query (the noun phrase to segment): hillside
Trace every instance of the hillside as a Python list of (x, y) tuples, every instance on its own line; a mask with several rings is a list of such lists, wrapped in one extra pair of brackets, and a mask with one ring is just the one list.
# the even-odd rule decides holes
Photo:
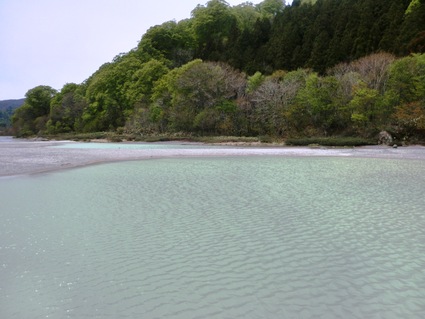
[(205, 5), (199, 5), (192, 12), (191, 18), (183, 21), (169, 21), (150, 28), (142, 37), (137, 47), (129, 52), (116, 56), (114, 60), (103, 65), (82, 84), (67, 84), (58, 92), (49, 87), (41, 86), (28, 90), (26, 106), (17, 110), (14, 127), (18, 135), (47, 134), (76, 132), (116, 131), (134, 135), (165, 134), (272, 136), (276, 137), (345, 135), (370, 137), (382, 130), (388, 130), (400, 138), (408, 139), (415, 135), (424, 135), (425, 123), (425, 54), (425, 3), (421, 0), (319, 0), (310, 2), (295, 0), (287, 7), (282, 0), (265, 0), (256, 6), (248, 2), (232, 7), (224, 0), (211, 0)]
[(9, 127), (10, 127), (11, 123), (11, 117), (15, 109), (16, 109), (24, 104), (25, 99), (15, 99), (13, 100), (1, 100), (0, 103), (0, 132), (4, 130)]
[(11, 109), (13, 110), (19, 107), (24, 104), (25, 99), (12, 99), (10, 100), (0, 100), (0, 111), (5, 111)]

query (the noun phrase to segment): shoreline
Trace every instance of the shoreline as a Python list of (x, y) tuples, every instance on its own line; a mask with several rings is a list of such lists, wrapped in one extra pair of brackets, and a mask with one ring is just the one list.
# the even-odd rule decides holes
[[(78, 142), (68, 141), (41, 141), (8, 139), (4, 138), (0, 142), (0, 178), (26, 175), (30, 175), (105, 163), (151, 159), (168, 158), (250, 156), (312, 157), (341, 157), (364, 158), (399, 159), (425, 160), (425, 146), (405, 146), (394, 149), (388, 146), (367, 146), (348, 148), (310, 147), (302, 147), (267, 145), (235, 145), (209, 144), (182, 142), (171, 142), (141, 143), (137, 142), (119, 143), (107, 143), (117, 147), (103, 148), (78, 148)], [(152, 146), (165, 145), (181, 145), (183, 148), (133, 148), (119, 147), (129, 145), (148, 145)], [(59, 146), (76, 144), (76, 148)]]

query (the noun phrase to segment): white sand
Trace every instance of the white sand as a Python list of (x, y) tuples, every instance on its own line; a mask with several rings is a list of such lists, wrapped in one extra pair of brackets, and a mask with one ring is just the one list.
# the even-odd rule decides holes
[(208, 147), (180, 149), (176, 148), (165, 149), (136, 149), (116, 148), (106, 149), (84, 148), (53, 148), (52, 146), (75, 142), (59, 141), (41, 141), (19, 140), (0, 137), (0, 176), (7, 176), (31, 174), (93, 164), (97, 163), (154, 158), (175, 157), (231, 156), (259, 156), (263, 155), (284, 156), (314, 156), (327, 157), (331, 156), (346, 157), (358, 157), (425, 160), (425, 147), (419, 146), (400, 147), (395, 149), (391, 147), (381, 146), (350, 148), (319, 148), (297, 147), (245, 147), (241, 146), (229, 147)]

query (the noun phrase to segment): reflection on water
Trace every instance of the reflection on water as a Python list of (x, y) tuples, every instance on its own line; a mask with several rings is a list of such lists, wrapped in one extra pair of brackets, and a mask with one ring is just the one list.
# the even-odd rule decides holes
[(423, 162), (375, 159), (246, 157), (242, 158), (168, 159), (101, 165), (38, 176), (0, 180), (1, 217), (0, 232), (0, 318), (422, 318), (425, 311), (425, 200), (423, 196), (425, 169)]

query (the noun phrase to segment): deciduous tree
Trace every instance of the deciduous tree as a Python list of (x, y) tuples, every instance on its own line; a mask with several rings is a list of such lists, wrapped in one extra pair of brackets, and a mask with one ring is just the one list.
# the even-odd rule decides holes
[(28, 91), (27, 90), (25, 102), (21, 107), (17, 109), (12, 119), (14, 130), (17, 135), (31, 135), (36, 134), (44, 130), (50, 111), (50, 103), (52, 99), (57, 92), (49, 86), (38, 86)]

